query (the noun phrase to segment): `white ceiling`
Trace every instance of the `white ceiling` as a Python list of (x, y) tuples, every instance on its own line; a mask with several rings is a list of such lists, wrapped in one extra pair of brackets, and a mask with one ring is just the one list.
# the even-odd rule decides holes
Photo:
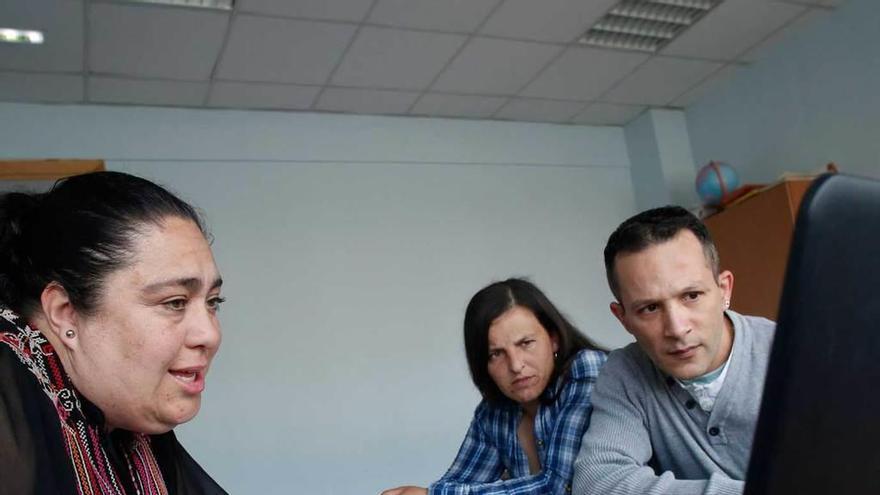
[(101, 103), (223, 108), (264, 109), (496, 119), (598, 125), (623, 125), (649, 107), (681, 107), (690, 104), (713, 87), (760, 58), (762, 52), (787, 33), (829, 13), (841, 0), (727, 0), (656, 55), (581, 46), (575, 40), (617, 1), (613, 0), (237, 0), (232, 12), (146, 5), (116, 0), (3, 0), (0, 4), (0, 26), (43, 30), (47, 41), (39, 46), (0, 44), (0, 101)]

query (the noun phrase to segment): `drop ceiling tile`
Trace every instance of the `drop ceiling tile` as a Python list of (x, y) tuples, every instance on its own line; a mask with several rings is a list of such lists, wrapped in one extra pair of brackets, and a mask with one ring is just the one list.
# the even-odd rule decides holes
[(39, 71), (78, 72), (83, 71), (83, 8), (81, 0), (6, 0), (0, 3), (0, 26), (4, 27), (43, 31), (45, 42), (41, 45), (21, 45), (0, 43), (0, 68)]
[(90, 21), (89, 52), (91, 70), (95, 72), (174, 79), (197, 80), (207, 80), (217, 59), (226, 30), (229, 17), (229, 13), (147, 5), (91, 3), (90, 8)]
[(353, 113), (380, 114), (404, 114), (418, 96), (418, 92), (404, 92), (377, 90), (334, 88), (328, 88), (323, 92), (315, 106), (318, 110), (323, 110)]
[(320, 91), (320, 86), (304, 86), (256, 83), (216, 82), (212, 86), (208, 102), (209, 106), (237, 108), (284, 109), (305, 109), (309, 108)]
[(239, 12), (256, 13), (267, 15), (273, 15), (314, 19), (351, 21), (361, 21), (369, 10), (372, 0), (238, 0), (236, 8)]
[(599, 18), (607, 12), (618, 0), (506, 0), (490, 17), (480, 31), (481, 34), (529, 40), (567, 43), (575, 41)]
[(12, 73), (0, 72), (0, 101), (67, 103), (83, 101), (84, 86), (83, 77), (78, 75), (45, 74)]
[(242, 15), (235, 18), (228, 42), (217, 71), (217, 77), (226, 80), (276, 82), (306, 84), (323, 84), (342, 55), (356, 29), (353, 25), (268, 18)]
[(435, 83), (432, 89), (443, 92), (464, 93), (492, 95), (508, 95), (516, 93), (545, 65), (557, 54), (561, 51), (562, 47), (544, 44), (485, 38), (472, 38), (464, 48), (444, 71)]
[(367, 22), (394, 26), (468, 33), (473, 32), (497, 4), (500, 0), (379, 0), (369, 17)]
[(470, 95), (454, 95), (434, 93), (429, 93), (422, 96), (410, 112), (413, 114), (440, 117), (452, 117), (485, 118), (491, 117), (508, 99), (503, 97), (489, 97)]
[(807, 9), (804, 13), (800, 15), (785, 26), (766, 39), (751, 48), (746, 52), (738, 57), (739, 60), (750, 62), (755, 62), (763, 58), (765, 54), (770, 52), (785, 39), (799, 32), (803, 32), (807, 29), (814, 23), (829, 16), (831, 11), (824, 9)]
[(572, 117), (580, 112), (586, 105), (582, 102), (566, 101), (525, 98), (513, 98), (494, 116), (498, 118), (522, 121), (566, 123), (570, 121)]
[(668, 104), (674, 99), (699, 83), (710, 74), (720, 68), (724, 64), (698, 60), (682, 59), (663, 57), (654, 57), (628, 76), (624, 80), (602, 97), (603, 101), (609, 102), (663, 106)]
[(333, 76), (332, 81), (333, 85), (402, 89), (425, 89), (449, 61), (468, 37), (461, 35), (430, 33), (384, 28), (364, 27), (358, 34)]
[(594, 125), (603, 125), (620, 126), (624, 125), (642, 113), (648, 107), (636, 105), (625, 105), (602, 103), (595, 103), (590, 105), (583, 111), (573, 118), (572, 122), (577, 124)]
[(795, 17), (803, 13), (806, 7), (763, 0), (726, 0), (703, 18), (678, 38), (670, 43), (662, 50), (662, 54), (725, 60), (732, 60), (749, 48), (760, 42)]
[(749, 70), (747, 66), (731, 64), (722, 68), (694, 87), (674, 99), (671, 103), (672, 106), (683, 107), (688, 107), (704, 97), (714, 93), (722, 89), (727, 82), (740, 72)]
[(548, 67), (522, 92), (521, 96), (579, 100), (593, 100), (606, 91), (615, 83), (649, 58), (647, 54), (581, 47), (571, 47)]
[(202, 106), (206, 97), (208, 86), (208, 82), (193, 82), (150, 80), (141, 80), (101, 77), (91, 77), (88, 82), (88, 98), (92, 102), (155, 105)]

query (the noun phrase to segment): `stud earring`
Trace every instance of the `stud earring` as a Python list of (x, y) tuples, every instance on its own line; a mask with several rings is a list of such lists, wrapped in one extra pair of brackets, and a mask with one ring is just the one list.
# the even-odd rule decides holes
[(76, 334), (74, 330), (73, 329), (70, 329), (66, 330), (65, 334), (67, 338), (74, 338)]
[(730, 301), (729, 300), (725, 300), (724, 303), (724, 307), (725, 309), (729, 309), (730, 305)]

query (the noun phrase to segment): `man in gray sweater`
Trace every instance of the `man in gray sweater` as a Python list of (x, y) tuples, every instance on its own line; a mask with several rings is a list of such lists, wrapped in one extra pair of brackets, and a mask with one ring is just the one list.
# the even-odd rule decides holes
[(612, 312), (637, 342), (612, 353), (599, 376), (593, 395), (593, 414), (575, 463), (574, 494), (740, 494), (743, 490), (775, 324), (767, 319), (741, 315), (728, 309), (733, 287), (733, 273), (720, 270), (717, 250), (702, 222), (681, 207), (664, 207), (643, 212), (625, 221), (611, 236), (605, 249), (606, 274), (616, 301), (610, 304)]

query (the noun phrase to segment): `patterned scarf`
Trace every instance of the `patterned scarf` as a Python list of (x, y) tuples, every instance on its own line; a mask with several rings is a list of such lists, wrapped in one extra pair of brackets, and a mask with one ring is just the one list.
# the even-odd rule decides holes
[(55, 406), (68, 454), (74, 470), (78, 491), (82, 495), (125, 495), (125, 489), (119, 481), (119, 475), (128, 475), (138, 495), (167, 495), (167, 490), (158, 464), (151, 448), (149, 436), (132, 432), (130, 441), (120, 454), (128, 468), (126, 473), (118, 473), (103, 446), (107, 440), (103, 425), (88, 420), (81, 402), (54, 349), (42, 333), (25, 325), (20, 327), (16, 322), (19, 317), (10, 310), (0, 308), (0, 342), (10, 347), (21, 361), (37, 379), (48, 398)]

